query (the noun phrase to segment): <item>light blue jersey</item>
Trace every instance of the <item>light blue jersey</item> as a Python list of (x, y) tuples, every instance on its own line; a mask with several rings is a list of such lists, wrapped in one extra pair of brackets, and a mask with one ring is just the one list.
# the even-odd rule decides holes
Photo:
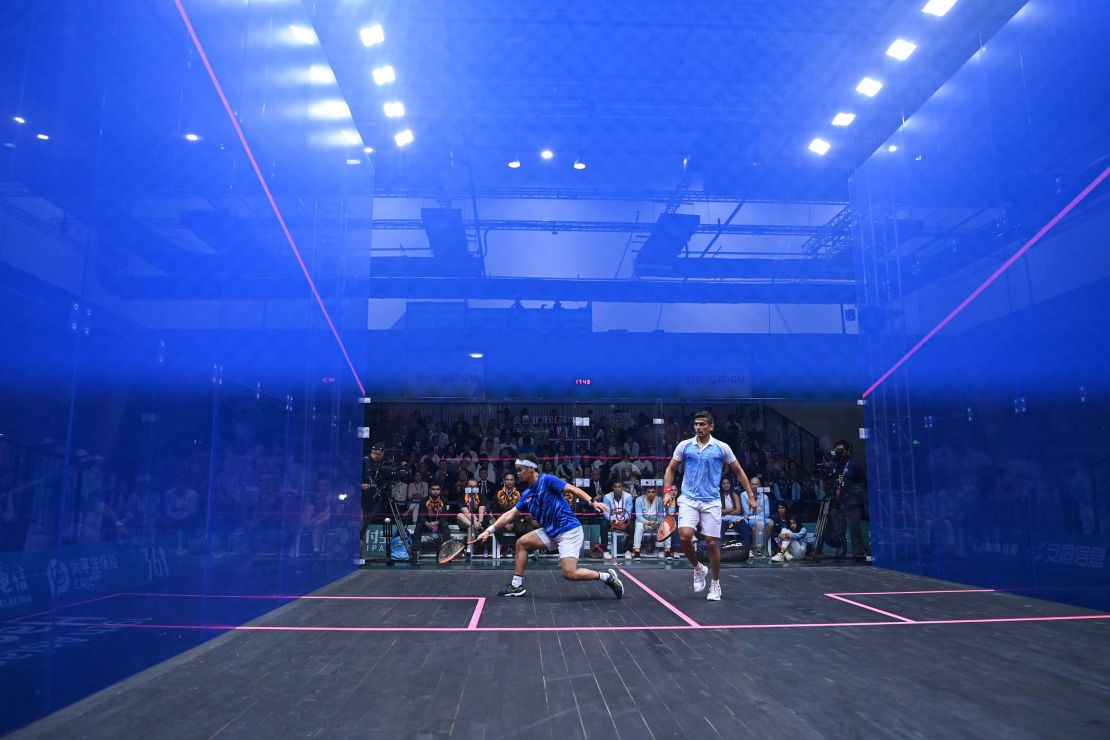
[(723, 467), (737, 461), (729, 445), (710, 436), (706, 447), (701, 447), (695, 437), (680, 442), (674, 451), (673, 459), (684, 463), (681, 490), (682, 495), (694, 500), (720, 502), (720, 485)]

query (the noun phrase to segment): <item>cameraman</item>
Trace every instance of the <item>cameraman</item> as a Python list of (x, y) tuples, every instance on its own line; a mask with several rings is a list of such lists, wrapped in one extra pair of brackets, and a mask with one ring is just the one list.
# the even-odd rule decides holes
[(364, 542), (367, 530), (370, 524), (379, 513), (383, 503), (382, 497), (378, 495), (378, 478), (384, 458), (384, 444), (380, 442), (375, 442), (372, 447), (368, 457), (364, 457), (362, 474), (361, 495), (361, 504), (362, 516), (360, 534), (360, 542)]
[(870, 553), (864, 542), (861, 525), (864, 507), (866, 503), (866, 480), (863, 467), (852, 458), (852, 446), (845, 440), (839, 440), (834, 444), (833, 459), (837, 473), (835, 494), (830, 511), (830, 523), (838, 537), (839, 545), (835, 557), (846, 557), (845, 529), (851, 537), (853, 550), (853, 557), (862, 558)]

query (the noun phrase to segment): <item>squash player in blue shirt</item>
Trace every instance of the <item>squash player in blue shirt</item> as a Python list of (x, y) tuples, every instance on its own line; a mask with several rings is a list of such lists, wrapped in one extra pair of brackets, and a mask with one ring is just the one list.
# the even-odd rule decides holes
[(604, 514), (608, 508), (602, 503), (593, 501), (586, 492), (552, 475), (539, 473), (538, 461), (535, 455), (523, 452), (515, 462), (518, 483), (525, 487), (516, 505), (504, 513), (477, 538), (482, 542), (497, 530), (509, 525), (515, 517), (521, 514), (529, 514), (540, 524), (539, 528), (520, 537), (515, 545), (515, 569), (511, 584), (498, 592), (498, 596), (517, 597), (527, 594), (523, 584), (523, 576), (530, 550), (559, 551), (561, 574), (568, 580), (579, 581), (599, 580), (610, 588), (618, 598), (623, 598), (624, 588), (614, 568), (604, 572), (578, 567), (578, 559), (584, 539), (583, 528), (573, 513), (564, 495), (564, 489), (590, 504), (593, 509)]
[(669, 507), (674, 501), (674, 478), (679, 467), (683, 468), (681, 494), (678, 500), (678, 532), (683, 551), (694, 569), (694, 592), (700, 592), (705, 589), (706, 568), (700, 564), (692, 540), (696, 528), (700, 525), (710, 561), (712, 579), (707, 600), (721, 601), (721, 589), (719, 580), (720, 552), (717, 542), (720, 536), (722, 509), (720, 494), (720, 485), (724, 467), (730, 467), (746, 492), (752, 511), (756, 508), (755, 494), (749, 480), (728, 444), (712, 437), (714, 419), (710, 411), (699, 411), (694, 418), (695, 437), (679, 442), (664, 474), (664, 504)]

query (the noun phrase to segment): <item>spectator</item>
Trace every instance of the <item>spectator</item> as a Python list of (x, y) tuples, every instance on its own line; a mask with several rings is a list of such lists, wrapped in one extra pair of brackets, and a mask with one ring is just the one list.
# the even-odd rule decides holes
[(172, 532), (176, 534), (177, 546), (177, 555), (187, 555), (187, 531), (195, 525), (195, 518), (198, 512), (198, 496), (196, 491), (187, 487), (183, 476), (179, 475), (176, 479), (173, 487), (167, 491), (164, 498), (167, 519)]
[(450, 537), (448, 528), (453, 518), (449, 511), (449, 504), (443, 496), (441, 486), (437, 483), (431, 483), (429, 487), (428, 497), (421, 508), (412, 541), (413, 545), (413, 551), (409, 556), (414, 560), (418, 559), (424, 532), (430, 532), (436, 536), (440, 544)]
[[(655, 536), (662, 521), (664, 512), (662, 500), (657, 497), (657, 491), (655, 486), (647, 486), (643, 495), (635, 499), (635, 526), (633, 540), (633, 557), (636, 561), (641, 559), (641, 546), (645, 533), (650, 537)], [(670, 543), (667, 541), (664, 552), (655, 547), (657, 557), (661, 558), (670, 553)]]
[(790, 561), (796, 559), (804, 559), (806, 552), (806, 545), (807, 531), (799, 522), (796, 517), (790, 516), (787, 526), (780, 529), (776, 537), (778, 551), (770, 560), (777, 562)]
[(769, 531), (768, 527), (770, 520), (770, 500), (766, 492), (767, 488), (762, 485), (759, 476), (754, 476), (749, 479), (753, 490), (756, 495), (755, 499), (756, 507), (752, 509), (747, 497), (739, 497), (745, 519), (751, 529), (751, 533), (753, 540), (752, 547), (753, 557), (763, 557), (765, 553), (764, 549)]
[[(603, 547), (608, 547), (610, 530), (623, 532), (627, 529), (634, 510), (633, 498), (630, 493), (623, 490), (623, 483), (619, 480), (613, 480), (611, 492), (603, 497), (603, 503), (607, 506), (607, 510), (603, 518), (601, 535)], [(631, 559), (632, 555), (626, 544), (625, 551), (625, 556)], [(617, 555), (614, 549), (613, 558)]]
[(412, 524), (416, 525), (420, 507), (428, 495), (428, 484), (424, 479), (424, 475), (418, 471), (413, 474), (413, 482), (408, 484), (406, 493), (407, 499), (407, 508), (405, 514), (406, 518), (411, 517)]

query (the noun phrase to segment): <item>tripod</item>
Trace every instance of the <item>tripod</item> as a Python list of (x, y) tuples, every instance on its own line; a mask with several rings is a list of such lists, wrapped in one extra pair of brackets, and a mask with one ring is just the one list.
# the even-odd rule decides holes
[(813, 560), (817, 560), (821, 558), (823, 549), (825, 530), (827, 526), (831, 504), (831, 499), (827, 497), (822, 500), (817, 520), (815, 531), (814, 549), (807, 557)]

